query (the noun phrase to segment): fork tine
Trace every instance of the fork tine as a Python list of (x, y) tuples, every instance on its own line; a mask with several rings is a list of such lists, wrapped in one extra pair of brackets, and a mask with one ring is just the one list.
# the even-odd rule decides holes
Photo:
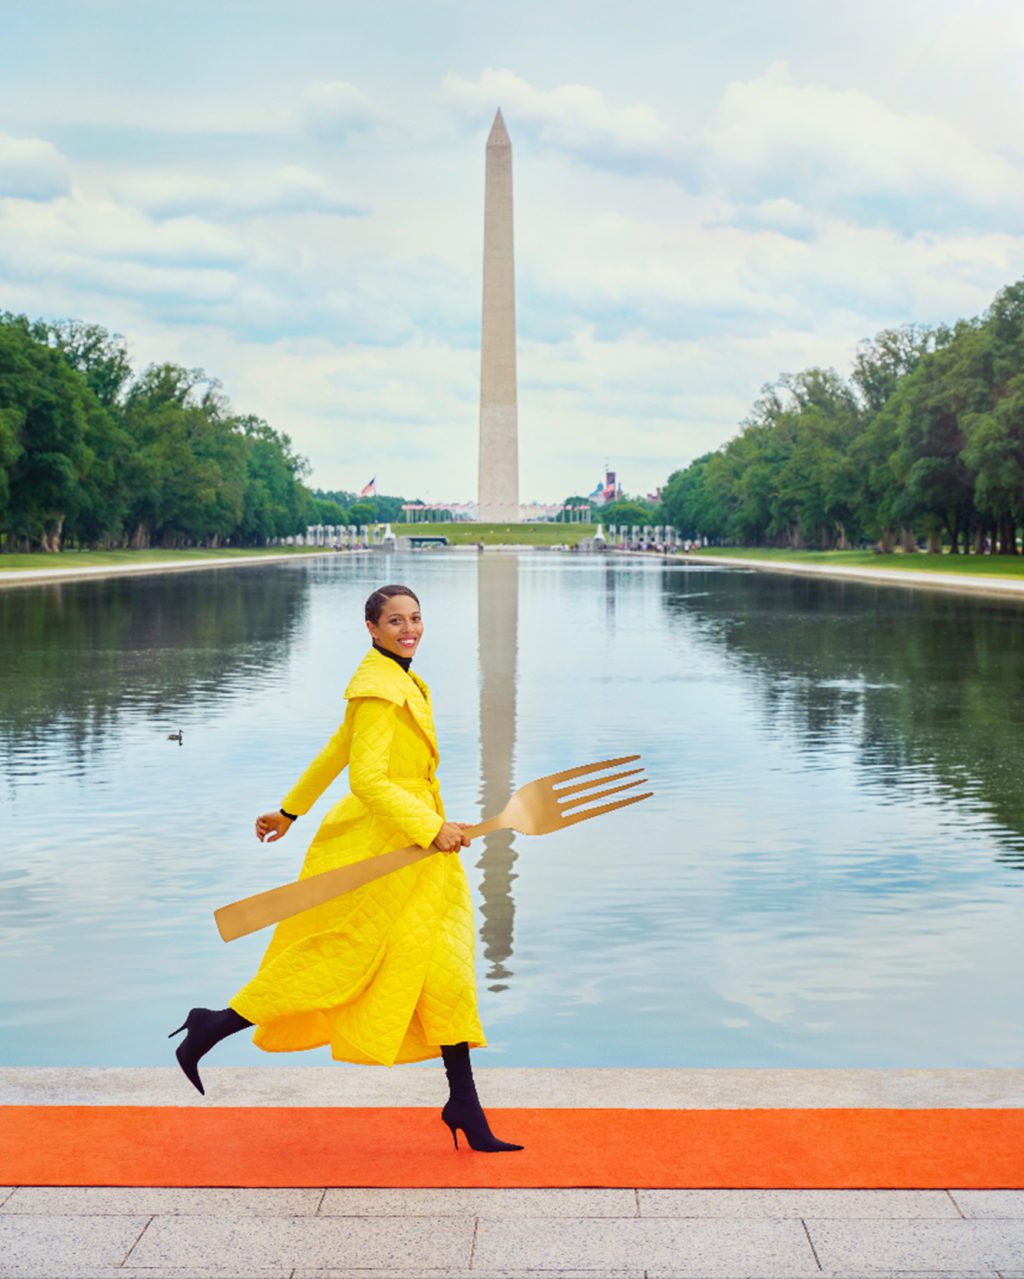
[(643, 794), (605, 804), (590, 810), (578, 812), (561, 819), (556, 830), (608, 812), (634, 804), (652, 796), (654, 792), (648, 792)]
[(639, 778), (633, 781), (599, 791), (577, 796), (564, 804), (560, 805), (560, 811), (564, 813), (572, 809), (578, 810), (579, 806), (637, 786), (648, 782), (648, 778)]
[(640, 758), (639, 753), (626, 756), (614, 758), (585, 765), (544, 776), (536, 781), (551, 785), (556, 785), (599, 770), (632, 762)]
[(556, 798), (561, 799), (577, 792), (583, 791), (591, 787), (608, 783), (643, 772), (644, 768), (637, 768), (606, 776), (595, 776), (575, 785), (559, 789), (555, 794)]

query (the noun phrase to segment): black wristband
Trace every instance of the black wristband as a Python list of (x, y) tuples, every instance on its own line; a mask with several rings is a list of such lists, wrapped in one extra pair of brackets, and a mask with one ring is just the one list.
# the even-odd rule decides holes
[(278, 811), (284, 816), (290, 820), (293, 821), (297, 819), (297, 815), (294, 815), (287, 812), (282, 808)]

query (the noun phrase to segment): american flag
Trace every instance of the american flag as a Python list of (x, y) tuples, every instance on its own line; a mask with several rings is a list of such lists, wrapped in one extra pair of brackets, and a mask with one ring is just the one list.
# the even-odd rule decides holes
[(374, 476), (371, 480), (359, 493), (359, 498), (364, 498), (376, 495), (376, 477)]

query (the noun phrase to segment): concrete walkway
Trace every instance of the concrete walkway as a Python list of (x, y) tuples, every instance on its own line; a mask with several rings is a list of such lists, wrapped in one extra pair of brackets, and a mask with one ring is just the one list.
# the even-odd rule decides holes
[[(343, 1188), (283, 1189), (49, 1188), (24, 1186), (0, 1188), (0, 1277), (128, 1278), (317, 1279), (520, 1279), (605, 1279), (697, 1279), (865, 1279), (869, 1276), (1024, 1279), (1024, 1190), (921, 1190), (393, 1189)], [(1020, 1107), (1024, 1102), (1024, 1070), (533, 1070), (477, 1066), (476, 1079), (485, 1107), (630, 1105), (640, 1108), (779, 1106)], [(445, 1095), (443, 1072), (435, 1062), (394, 1071), (352, 1066), (204, 1070), (207, 1100), (190, 1090), (175, 1069), (0, 1069), (0, 1104), (273, 1105), (440, 1105)]]
[(848, 566), (826, 563), (726, 556), (710, 556), (683, 553), (672, 557), (672, 562), (742, 568), (750, 570), (862, 581), (871, 584), (890, 585), (1024, 599), (1024, 578), (1004, 578), (949, 571), (925, 571)]
[[(137, 563), (116, 563), (96, 565), (51, 564), (46, 567), (23, 569), (5, 569), (0, 563), (0, 587), (24, 585), (37, 585), (45, 582), (208, 569), (219, 569), (261, 564), (283, 563), (318, 556), (340, 554), (331, 548), (294, 553), (262, 554), (217, 558), (195, 558), (176, 560), (141, 560)], [(343, 554), (363, 554), (368, 553), (362, 548), (356, 548)], [(74, 552), (68, 554), (68, 558), (73, 560)]]

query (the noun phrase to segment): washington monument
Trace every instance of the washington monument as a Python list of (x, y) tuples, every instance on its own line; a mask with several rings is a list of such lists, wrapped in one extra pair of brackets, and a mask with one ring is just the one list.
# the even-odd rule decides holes
[(486, 144), (486, 156), (479, 447), (478, 521), (482, 523), (519, 523), (517, 396), (511, 141), (499, 108)]

